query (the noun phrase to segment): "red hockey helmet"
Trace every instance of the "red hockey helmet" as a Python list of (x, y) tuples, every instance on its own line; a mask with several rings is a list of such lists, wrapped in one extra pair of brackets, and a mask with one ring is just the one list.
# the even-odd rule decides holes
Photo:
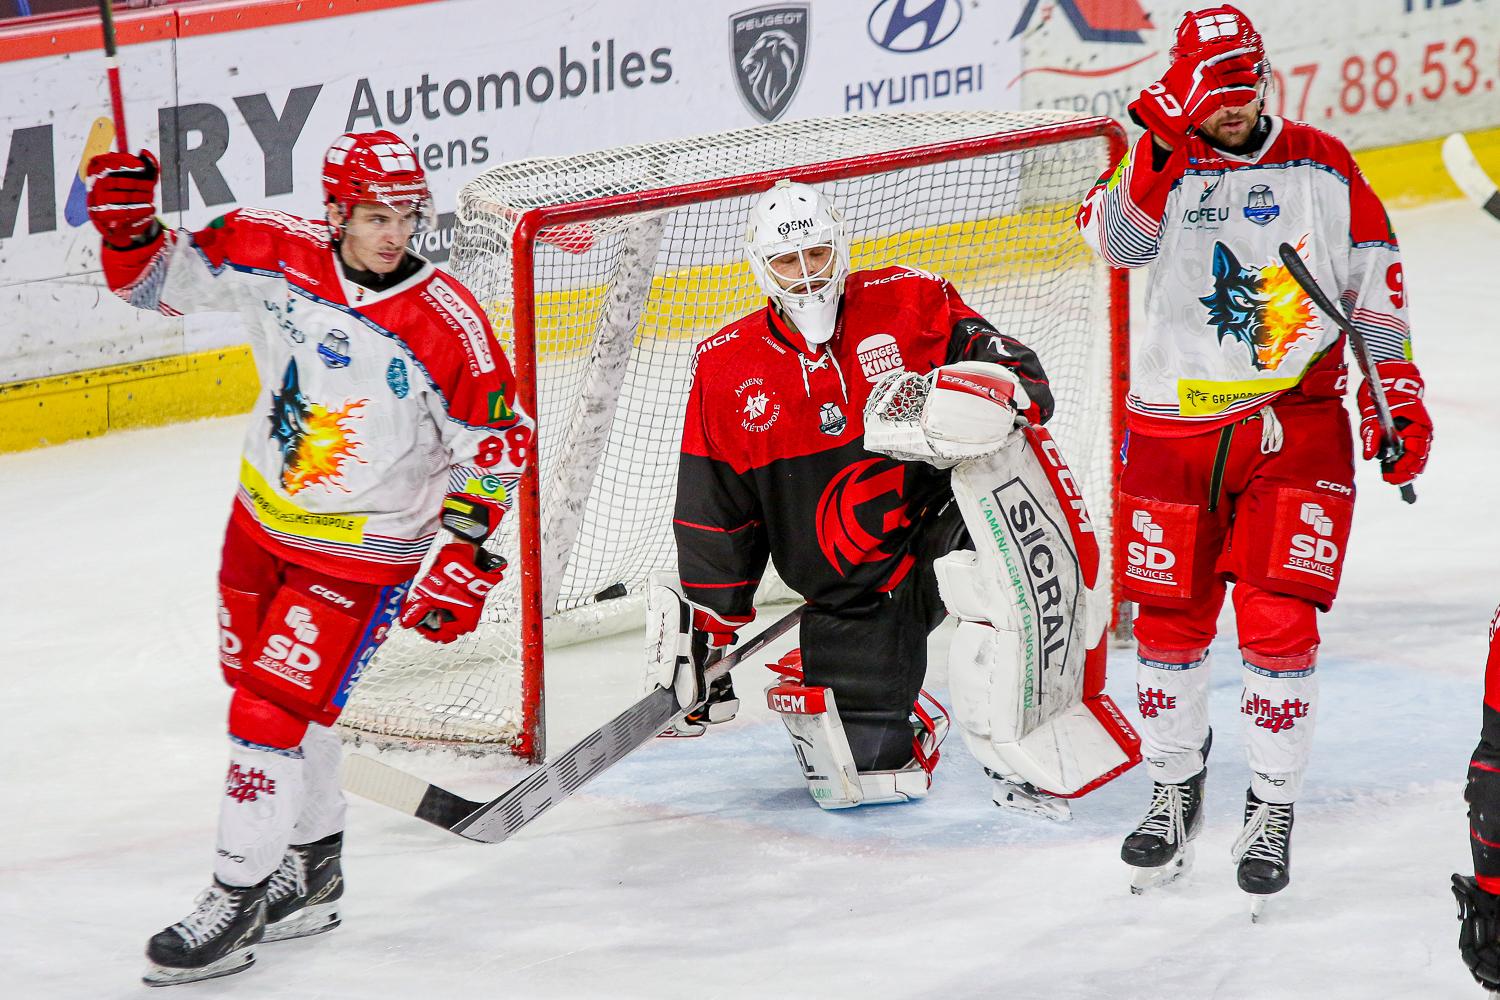
[(425, 176), (414, 151), (400, 137), (389, 131), (381, 130), (366, 133), (346, 133), (335, 140), (325, 155), (322, 180), (327, 203), (338, 206), (346, 221), (358, 203), (379, 203), (395, 209), (415, 209), (417, 233), (433, 227), (432, 199)]
[(1248, 48), (1253, 57), (1258, 80), (1255, 90), (1263, 111), (1271, 74), (1262, 37), (1245, 14), (1233, 5), (1224, 5), (1185, 13), (1177, 28), (1175, 40), (1169, 54), (1173, 63), (1186, 59), (1198, 60), (1214, 52)]
[(1169, 53), (1173, 62), (1186, 58), (1196, 58), (1207, 50), (1226, 48), (1251, 48), (1259, 67), (1267, 64), (1263, 39), (1246, 15), (1234, 6), (1228, 4), (1185, 13), (1176, 30), (1176, 39)]

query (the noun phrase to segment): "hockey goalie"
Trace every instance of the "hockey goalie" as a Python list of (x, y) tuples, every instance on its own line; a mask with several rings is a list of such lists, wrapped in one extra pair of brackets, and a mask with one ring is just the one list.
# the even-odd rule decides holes
[(1067, 803), (1138, 762), (1138, 739), (1102, 690), (1106, 602), (1099, 577), (1099, 549), (1076, 482), (1044, 425), (1053, 401), (1040, 361), (1029, 348), (987, 323), (944, 278), (902, 265), (851, 273), (843, 218), (826, 197), (806, 185), (780, 181), (753, 204), (744, 251), (768, 302), (699, 345), (686, 417), (675, 516), (680, 574), (657, 582), (650, 595), (655, 679), (694, 707), (679, 728), (693, 734), (734, 717), (739, 705), (728, 675), (703, 683), (709, 651), (728, 646), (755, 615), (751, 600), (768, 561), (804, 600), (799, 649), (775, 665), (781, 679), (766, 690), (768, 703), (786, 725), (813, 799), (826, 810), (915, 799), (926, 795), (949, 718), (920, 688), (927, 669), (927, 637), (950, 613), (960, 620), (948, 657), (953, 721), (994, 782), (995, 803), (1061, 819), (1070, 815)]

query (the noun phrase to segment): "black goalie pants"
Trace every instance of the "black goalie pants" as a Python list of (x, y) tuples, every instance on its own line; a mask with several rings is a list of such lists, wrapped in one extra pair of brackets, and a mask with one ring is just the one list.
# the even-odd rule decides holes
[(862, 771), (899, 769), (912, 761), (914, 732), (909, 718), (927, 669), (927, 638), (947, 615), (932, 567), (933, 561), (950, 551), (968, 545), (968, 536), (956, 503), (951, 500), (921, 525), (908, 550), (916, 561), (894, 589), (835, 606), (812, 603), (804, 612), (799, 633), (806, 685), (832, 688), (856, 768)]

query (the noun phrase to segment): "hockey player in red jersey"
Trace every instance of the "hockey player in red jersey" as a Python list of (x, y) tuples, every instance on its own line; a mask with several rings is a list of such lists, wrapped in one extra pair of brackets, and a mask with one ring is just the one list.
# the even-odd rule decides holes
[[(927, 666), (927, 636), (950, 611), (963, 619), (950, 662), (953, 717), (976, 756), (994, 777), (996, 802), (1051, 815), (1067, 814), (1060, 797), (1081, 794), (1133, 764), (1133, 734), (1102, 723), (1102, 660), (1091, 687), (1082, 682), (1086, 649), (1098, 650), (1102, 621), (1085, 613), (1099, 560), (1085, 512), (1043, 423), (1051, 415), (1053, 394), (1033, 351), (984, 320), (943, 278), (904, 266), (851, 272), (843, 220), (827, 198), (808, 186), (781, 181), (758, 199), (751, 211), (745, 252), (768, 303), (699, 344), (684, 430), (675, 517), (680, 575), (651, 592), (667, 624), (689, 621), (697, 668), (711, 647), (726, 647), (753, 617), (753, 593), (769, 559), (786, 584), (805, 598), (799, 654), (780, 665), (784, 680), (767, 694), (791, 734), (812, 796), (824, 809), (905, 800), (926, 795), (942, 721), (914, 708)], [(1030, 517), (1045, 508), (1060, 533), (1031, 532), (1032, 566), (1047, 570), (1022, 597), (1008, 587), (1027, 573), (1013, 564), (1007, 577), (995, 537), (1012, 529), (988, 526), (976, 506), (1003, 472), (1006, 482), (1025, 482), (1038, 498), (1016, 505)], [(698, 727), (732, 718), (739, 704), (726, 676), (683, 702), (704, 702), (688, 719)], [(1043, 618), (1054, 631), (1050, 647), (1027, 629)], [(977, 553), (970, 545), (976, 515), (983, 529)], [(1022, 645), (1052, 660), (1037, 664), (1020, 653)], [(658, 675), (664, 687), (674, 678), (669, 661)]]
[[(515, 382), (481, 307), (462, 285), (406, 249), (409, 238), (431, 219), (431, 197), (412, 149), (389, 131), (340, 136), (323, 163), (326, 222), (248, 208), (232, 211), (198, 232), (165, 230), (155, 217), (156, 160), (150, 153), (101, 155), (89, 164), (89, 211), (103, 238), (102, 263), (109, 287), (136, 307), (173, 315), (195, 311), (238, 311), (250, 335), (261, 387), (245, 437), (238, 486), (222, 551), (219, 585), (220, 663), (233, 692), (228, 718), (230, 763), (220, 808), (214, 878), (191, 914), (151, 938), (147, 984), (164, 985), (236, 973), (253, 962), (257, 943), (317, 934), (337, 926), (345, 806), (338, 779), (339, 741), (331, 729), (360, 674), (397, 620), (435, 642), (448, 642), (477, 626), (486, 593), (501, 580), (506, 562), (482, 547), (504, 516), (529, 452), (533, 425), (517, 403)], [(452, 533), (424, 580), (412, 583), (441, 526)]]
[[(1084, 237), (1107, 262), (1120, 268), (1152, 264), (1143, 324), (1133, 330), (1127, 462), (1120, 487), (1119, 519), (1127, 549), (1126, 596), (1140, 605), (1135, 624), (1143, 746), (1156, 785), (1147, 815), (1121, 848), (1141, 887), (1180, 875), (1191, 857), (1188, 845), (1198, 831), (1209, 742), (1207, 656), (1228, 583), (1232, 584), (1244, 684), (1241, 703), (1251, 773), (1242, 835), (1233, 848), (1240, 888), (1261, 898), (1288, 885), (1293, 808), (1308, 762), (1317, 704), (1318, 611), (1327, 611), (1336, 595), (1354, 504), (1352, 441), (1342, 401), (1349, 377), (1340, 329), (1314, 306), (1277, 256), (1282, 242), (1296, 247), (1311, 272), (1364, 334), (1393, 412), (1403, 455), (1382, 471), (1387, 482), (1403, 486), (1423, 471), (1432, 437), (1420, 372), (1412, 361), (1400, 250), (1382, 206), (1342, 142), (1310, 125), (1264, 114), (1269, 68), (1261, 38), (1244, 14), (1228, 5), (1188, 13), (1181, 19), (1167, 72), (1129, 107), (1146, 134), (1088, 195), (1076, 217)], [(1376, 456), (1383, 437), (1367, 385), (1357, 393), (1364, 457)]]
[(1470, 760), (1465, 797), (1469, 805), (1470, 839), (1474, 876), (1454, 875), (1451, 885), (1459, 906), (1460, 931), (1459, 944), (1461, 956), (1477, 982), (1491, 991), (1491, 995), (1500, 995), (1500, 608), (1490, 623), (1488, 660), (1486, 666), (1480, 740)]

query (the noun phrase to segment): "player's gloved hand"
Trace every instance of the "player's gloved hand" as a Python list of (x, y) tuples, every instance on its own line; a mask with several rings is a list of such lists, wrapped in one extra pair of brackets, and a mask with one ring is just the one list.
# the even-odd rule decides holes
[(113, 152), (94, 156), (89, 162), (87, 170), (87, 206), (90, 220), (108, 245), (119, 250), (129, 249), (149, 241), (159, 227), (156, 220), (155, 191), (160, 172), (157, 159), (148, 149), (135, 154)]
[(504, 558), (462, 541), (455, 541), (444, 546), (439, 552), (428, 575), (413, 588), (400, 615), (400, 625), (415, 630), (430, 642), (447, 643), (477, 628), (487, 594), (501, 582), (507, 564)]
[(1190, 132), (1222, 108), (1243, 106), (1257, 99), (1259, 77), (1252, 49), (1226, 46), (1204, 49), (1198, 57), (1181, 58), (1174, 62), (1161, 79), (1144, 89), (1128, 107), (1132, 119), (1165, 145), (1176, 148), (1186, 140)]
[(1491, 990), (1500, 990), (1500, 898), (1487, 892), (1478, 886), (1474, 878), (1455, 874), (1452, 878), (1452, 890), (1458, 903), (1460, 924), (1459, 948), (1462, 959), (1478, 983)]
[[(1423, 401), (1425, 388), (1422, 376), (1415, 365), (1406, 361), (1385, 360), (1377, 362), (1374, 367), (1384, 389), (1397, 435), (1402, 447), (1402, 455), (1389, 467), (1382, 466), (1382, 477), (1389, 483), (1400, 486), (1411, 482), (1423, 471), (1429, 454), (1433, 433), (1433, 424)], [(1379, 453), (1382, 440), (1382, 432), (1367, 381), (1359, 387), (1357, 398), (1361, 419), (1360, 432), (1365, 460), (1375, 458)]]
[(754, 614), (743, 616), (717, 615), (703, 608), (693, 606), (693, 628), (696, 635), (702, 635), (708, 650), (716, 649), (733, 645), (737, 638), (738, 630), (753, 620)]

